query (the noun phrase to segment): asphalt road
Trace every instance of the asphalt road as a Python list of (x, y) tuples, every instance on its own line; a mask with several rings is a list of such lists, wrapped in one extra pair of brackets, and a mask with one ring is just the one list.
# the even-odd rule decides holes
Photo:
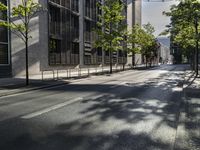
[(0, 150), (172, 150), (174, 147), (176, 136), (177, 125), (182, 94), (182, 86), (184, 71), (187, 66), (183, 65), (167, 65), (147, 70), (132, 70), (115, 74), (111, 76), (95, 76), (67, 85), (18, 94), (0, 98)]

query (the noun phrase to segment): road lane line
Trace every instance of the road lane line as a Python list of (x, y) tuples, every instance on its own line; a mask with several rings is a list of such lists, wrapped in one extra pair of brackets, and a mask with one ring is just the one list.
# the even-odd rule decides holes
[(123, 85), (126, 85), (127, 82), (121, 82), (121, 83), (111, 86), (110, 89), (113, 89), (119, 87)]
[(95, 100), (100, 98), (104, 96), (105, 96), (105, 94), (101, 94), (101, 95), (94, 96), (89, 99), (94, 100)]
[(80, 101), (84, 99), (82, 97), (78, 97), (78, 98), (65, 102), (58, 104), (42, 110), (29, 114), (21, 117), (23, 119), (30, 119), (41, 115), (49, 112), (63, 107), (67, 105), (69, 105), (78, 101)]

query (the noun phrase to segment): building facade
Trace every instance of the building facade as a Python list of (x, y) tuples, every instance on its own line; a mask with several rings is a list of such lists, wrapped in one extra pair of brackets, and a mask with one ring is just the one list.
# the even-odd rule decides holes
[[(104, 66), (109, 64), (109, 53), (99, 48), (95, 48), (94, 44), (96, 36), (93, 30), (96, 26), (98, 20), (98, 16), (101, 12), (96, 3), (101, 0), (45, 0), (47, 1), (39, 0), (35, 1), (38, 2), (48, 11), (41, 12), (31, 20), (30, 26), (31, 32), (30, 31), (31, 38), (29, 42), (29, 70), (30, 74), (39, 74), (41, 71), (59, 69), (74, 68), (79, 67)], [(0, 72), (1, 72), (0, 76), (21, 76), (25, 74), (25, 48), (24, 44), (15, 34), (11, 33), (5, 28), (0, 28)], [(127, 0), (127, 10), (125, 11), (127, 15), (127, 21), (130, 20), (132, 26), (135, 23), (141, 22), (141, 1), (133, 1)], [(123, 64), (123, 54), (121, 50), (113, 53), (113, 64)], [(19, 3), (21, 0), (12, 1), (10, 0), (0, 0), (2, 2), (11, 8)], [(8, 21), (5, 14), (9, 15), (9, 12), (0, 12), (0, 20)], [(16, 19), (12, 18), (12, 21), (19, 23)]]
[[(9, 43), (10, 35), (7, 29), (7, 28), (0, 27), (0, 69), (1, 67), (0, 72), (0, 76), (10, 76), (11, 74), (11, 69), (10, 52), (10, 47)], [(0, 21), (8, 21), (8, 18), (5, 16), (7, 16), (7, 12), (3, 11), (5, 12), (0, 12)], [(8, 5), (6, 0), (0, 0), (3, 4)]]
[[(138, 24), (137, 25), (141, 26), (142, 18), (142, 1), (140, 0), (127, 0), (127, 20), (128, 28), (131, 29), (134, 25)], [(141, 54), (129, 53), (131, 54), (128, 54), (127, 60), (127, 64), (134, 65), (142, 64), (143, 63), (142, 56)], [(130, 30), (129, 30), (130, 32), (132, 31)]]

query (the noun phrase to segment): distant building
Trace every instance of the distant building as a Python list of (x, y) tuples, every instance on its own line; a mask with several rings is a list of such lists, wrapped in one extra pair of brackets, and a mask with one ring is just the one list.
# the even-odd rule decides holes
[(158, 56), (160, 64), (161, 63), (165, 63), (163, 64), (168, 63), (173, 63), (173, 57), (170, 52), (170, 48), (167, 46), (161, 43), (160, 42), (160, 46), (158, 50)]
[[(109, 65), (109, 53), (101, 49), (97, 49), (93, 47), (95, 33), (91, 30), (95, 27), (98, 20), (98, 14), (101, 13), (97, 7), (96, 4), (99, 0), (40, 0), (41, 5), (46, 8), (48, 8), (48, 11), (40, 13), (37, 17), (33, 18), (31, 22), (31, 33), (32, 38), (29, 43), (29, 70), (30, 74), (39, 74), (41, 71), (46, 70), (62, 69), (80, 67), (87, 67), (103, 65)], [(0, 28), (0, 76), (20, 76), (25, 74), (25, 49), (23, 42), (14, 34), (10, 32), (5, 28)], [(136, 23), (141, 24), (141, 0), (127, 0), (127, 20), (129, 25), (131, 26)], [(122, 64), (122, 51), (113, 53), (113, 64)], [(0, 0), (10, 8), (18, 4), (22, 0)], [(6, 21), (7, 21), (2, 12), (0, 12), (0, 19)], [(10, 11), (6, 13), (9, 15)], [(132, 59), (130, 63), (132, 64)]]
[[(142, 20), (142, 1), (140, 0), (127, 0), (127, 18), (128, 28), (130, 29), (135, 25), (137, 24), (141, 26)], [(143, 63), (142, 56), (143, 55), (139, 54), (130, 53), (129, 55), (128, 53), (127, 64), (134, 65), (141, 64)]]

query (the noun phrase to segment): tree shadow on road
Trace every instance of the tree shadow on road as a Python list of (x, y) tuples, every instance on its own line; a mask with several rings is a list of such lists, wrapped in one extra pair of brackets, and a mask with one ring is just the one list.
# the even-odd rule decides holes
[[(13, 120), (8, 123), (12, 123), (7, 126), (7, 132), (2, 132), (1, 136), (0, 148), (8, 150), (141, 150), (139, 149), (145, 150), (160, 149), (167, 150), (171, 147), (168, 143), (164, 143), (158, 139), (154, 139), (149, 135), (145, 133), (135, 133), (125, 129), (120, 131), (117, 131), (113, 133), (94, 132), (90, 132), (93, 122), (88, 122), (82, 123), (78, 121), (75, 121), (68, 124), (58, 126), (47, 133), (43, 133), (39, 132), (39, 127), (34, 126), (33, 124), (31, 125), (25, 121)], [(8, 140), (9, 136), (12, 136), (12, 139)]]
[[(69, 85), (64, 88), (57, 88), (56, 90), (60, 92), (68, 91), (79, 92), (95, 92), (100, 94), (99, 98), (88, 97), (77, 103), (78, 107), (76, 112), (67, 112), (72, 116), (79, 115), (83, 116), (81, 118), (69, 120), (69, 114), (62, 114), (62, 120), (59, 122), (53, 121), (58, 118), (52, 118), (52, 120), (41, 116), (36, 119), (26, 120), (20, 119), (14, 120), (10, 120), (0, 123), (0, 149), (13, 150), (13, 149), (26, 150), (87, 150), (166, 150), (171, 149), (173, 144), (169, 142), (176, 139), (174, 137), (169, 137), (171, 132), (175, 132), (177, 127), (179, 110), (181, 99), (181, 91), (177, 90), (179, 82), (182, 82), (182, 74), (170, 72), (169, 74), (164, 74), (156, 78), (143, 82), (139, 82), (135, 83), (130, 81), (118, 86), (117, 88), (111, 88), (116, 85), (108, 84), (100, 84), (96, 85), (88, 84), (79, 84)], [(55, 99), (54, 97), (49, 97), (49, 101)], [(50, 89), (46, 91), (53, 91), (56, 89)], [(164, 135), (164, 139), (160, 138)], [(51, 112), (60, 114), (58, 112)]]

